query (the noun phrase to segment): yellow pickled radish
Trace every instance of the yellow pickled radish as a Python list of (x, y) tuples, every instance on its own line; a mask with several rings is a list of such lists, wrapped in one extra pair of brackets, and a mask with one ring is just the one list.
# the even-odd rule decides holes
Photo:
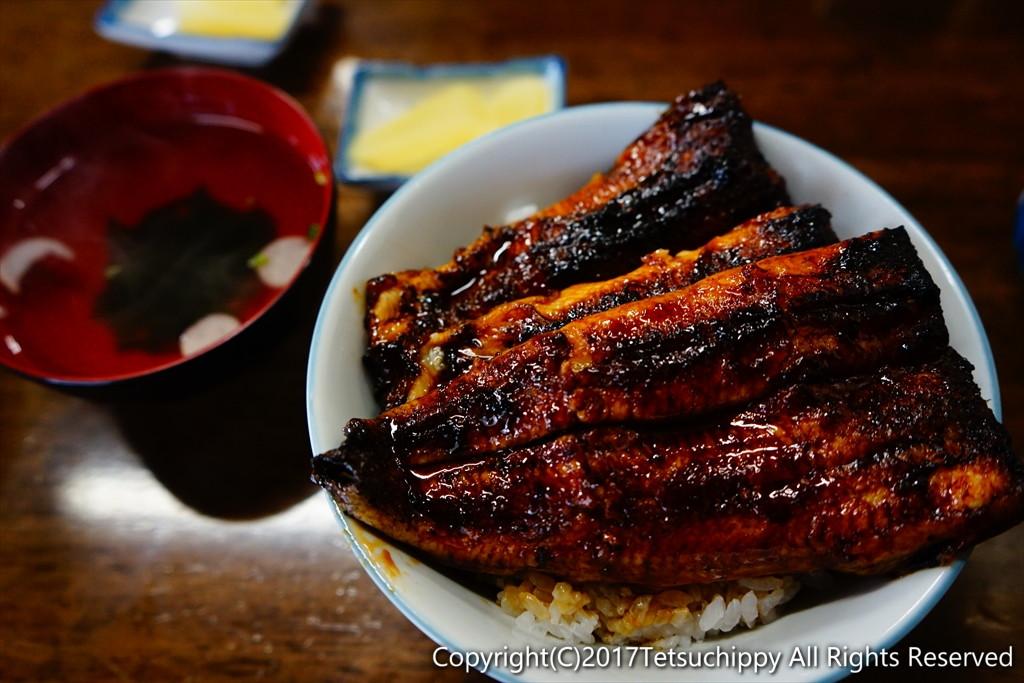
[(539, 77), (521, 76), (511, 78), (496, 85), (468, 82), (457, 82), (443, 87), (418, 102), (405, 112), (374, 128), (357, 133), (350, 146), (350, 157), (353, 164), (366, 170), (380, 173), (411, 174), (472, 139), (508, 124), (550, 110), (551, 100), (545, 82)]
[(533, 76), (518, 76), (498, 85), (491, 96), (486, 100), (491, 130), (549, 111), (551, 107), (551, 96), (549, 88), (543, 79)]
[(177, 14), (177, 30), (181, 33), (214, 37), (243, 38), (262, 40), (276, 40), (282, 35), (289, 25), (297, 8), (296, 0), (236, 0), (232, 3), (219, 0), (179, 0), (173, 4)]

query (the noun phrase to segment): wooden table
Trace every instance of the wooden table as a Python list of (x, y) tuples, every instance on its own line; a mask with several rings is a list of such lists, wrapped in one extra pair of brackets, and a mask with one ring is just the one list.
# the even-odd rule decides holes
[[(333, 242), (277, 312), (232, 346), (187, 370), (148, 382), (105, 391), (63, 391), (0, 372), (0, 679), (30, 681), (369, 680), (461, 678), (431, 666), (432, 644), (398, 613), (360, 571), (322, 497), (307, 482), (308, 449), (304, 413), (304, 367), (314, 315), (328, 276), (353, 236), (382, 199), (363, 190), (340, 188)], [(569, 61), (569, 103), (624, 99), (662, 99), (721, 76), (741, 93), (754, 116), (806, 138), (850, 161), (893, 193), (936, 237), (971, 291), (991, 339), (1001, 380), (1006, 423), (1018, 444), (1024, 444), (1024, 285), (1010, 241), (1014, 203), (1024, 183), (1024, 20), (1019, 2), (997, 5), (961, 0), (888, 7), (897, 3), (829, 1), (758, 5), (528, 2), (494, 3), (369, 2), (326, 3), (278, 63), (257, 74), (293, 93), (310, 110), (333, 146), (338, 124), (332, 65), (345, 56), (433, 61), (493, 59), (557, 51)], [(0, 135), (8, 135), (34, 115), (93, 84), (176, 60), (105, 42), (91, 31), (93, 2), (0, 2)], [(934, 649), (1002, 649), (1011, 645), (1024, 657), (1024, 527), (979, 546), (953, 590), (903, 643)], [(1020, 680), (1019, 669), (970, 671), (975, 680)]]

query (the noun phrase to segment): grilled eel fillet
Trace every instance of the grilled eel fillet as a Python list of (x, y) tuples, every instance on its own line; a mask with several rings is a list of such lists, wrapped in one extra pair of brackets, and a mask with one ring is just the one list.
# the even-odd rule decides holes
[(378, 399), (382, 405), (395, 382), (413, 380), (418, 350), (429, 333), (477, 316), (495, 305), (583, 281), (612, 277), (633, 268), (642, 256), (658, 248), (673, 250), (693, 248), (745, 219), (788, 202), (782, 179), (769, 167), (755, 145), (750, 119), (734, 93), (718, 82), (678, 98), (649, 130), (623, 151), (611, 171), (555, 205), (518, 223), (486, 229), (474, 243), (456, 252), (452, 261), (438, 268), (385, 274), (369, 281), (366, 289), (368, 349), (364, 359)]
[(348, 513), (392, 537), (457, 567), (499, 574), (538, 569), (577, 581), (605, 580), (663, 586), (828, 569), (858, 574), (882, 573), (951, 558), (953, 554), (1018, 523), (1024, 514), (1024, 474), (1003, 430), (979, 395), (969, 364), (950, 350), (936, 361), (913, 367), (894, 367), (830, 383), (789, 386), (748, 407), (723, 414), (707, 424), (661, 430), (602, 428), (572, 434), (475, 462), (412, 473), (394, 457), (368, 458), (338, 450), (316, 458), (315, 475)]
[(442, 386), (474, 366), (538, 334), (560, 328), (571, 321), (627, 303), (676, 290), (715, 273), (765, 258), (835, 243), (836, 239), (830, 227), (830, 215), (823, 207), (816, 205), (781, 208), (762, 214), (711, 240), (700, 248), (681, 252), (673, 256), (663, 249), (645, 256), (642, 266), (620, 277), (598, 282), (578, 284), (548, 295), (529, 297), (497, 306), (476, 319), (447, 328), (432, 335), (419, 353), (419, 374), (407, 395), (389, 396), (385, 406), (391, 407), (419, 397), (436, 386)]
[(779, 385), (827, 374), (855, 374), (883, 363), (914, 359), (920, 353), (938, 352), (948, 341), (936, 287), (902, 228), (880, 231), (829, 246), (763, 260), (713, 275), (683, 289), (628, 304), (572, 322), (557, 330), (537, 335), (420, 398), (387, 411), (376, 418), (350, 420), (343, 449), (398, 453), (414, 464), (485, 453), (522, 445), (585, 425), (696, 416), (756, 399)]

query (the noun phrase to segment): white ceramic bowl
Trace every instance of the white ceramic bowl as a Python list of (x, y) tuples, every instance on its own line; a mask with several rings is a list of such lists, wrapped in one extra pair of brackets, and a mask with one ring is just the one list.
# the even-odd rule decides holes
[[(440, 264), (448, 260), (453, 250), (477, 237), (483, 223), (500, 223), (506, 214), (528, 204), (545, 205), (582, 185), (596, 170), (607, 168), (620, 150), (656, 119), (664, 105), (652, 103), (616, 103), (573, 108), (518, 124), (471, 143), (422, 172), (396, 192), (367, 223), (340, 264), (322, 304), (312, 343), (307, 382), (307, 407), (312, 449), (319, 453), (338, 445), (347, 419), (374, 415), (375, 405), (360, 361), (364, 346), (362, 291), (366, 280), (383, 272)], [(1000, 412), (998, 386), (989, 346), (974, 306), (955, 271), (926, 231), (880, 187), (834, 156), (788, 133), (757, 123), (756, 136), (762, 152), (785, 179), (794, 202), (820, 202), (833, 213), (835, 230), (844, 239), (882, 227), (904, 225), (939, 288), (953, 346), (975, 365), (975, 377), (998, 417)], [(905, 635), (938, 601), (959, 572), (962, 561), (951, 566), (922, 570), (898, 579), (873, 581), (786, 613), (775, 622), (750, 630), (739, 630), (700, 646), (781, 651), (784, 664), (795, 646), (821, 646), (846, 645), (853, 649), (889, 647)], [(520, 632), (495, 603), (417, 560), (340, 514), (341, 525), (365, 570), (396, 607), (434, 641), (453, 650), (492, 651), (559, 644)], [(736, 670), (728, 669), (592, 670), (578, 672), (529, 670), (515, 677), (505, 669), (489, 670), (498, 679), (545, 680), (570, 678), (584, 680), (729, 680), (737, 678)], [(817, 668), (782, 668), (776, 675), (784, 680), (817, 680), (841, 678), (846, 669), (828, 668), (824, 660)]]

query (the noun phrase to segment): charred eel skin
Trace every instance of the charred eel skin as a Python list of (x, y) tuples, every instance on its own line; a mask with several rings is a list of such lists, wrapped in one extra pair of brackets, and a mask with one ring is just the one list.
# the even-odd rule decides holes
[(537, 568), (574, 581), (609, 581), (664, 586), (825, 569), (858, 574), (884, 573), (952, 558), (955, 553), (1020, 522), (1024, 513), (1024, 475), (1006, 434), (978, 393), (967, 362), (952, 352), (919, 366), (891, 367), (835, 382), (789, 386), (746, 408), (719, 415), (706, 424), (664, 429), (607, 427), (571, 434), (481, 460), (411, 472), (395, 457), (370, 458), (340, 449), (315, 459), (315, 476), (348, 514), (450, 565), (499, 575)]
[(830, 214), (820, 205), (781, 208), (762, 214), (711, 240), (697, 249), (680, 252), (674, 256), (663, 249), (647, 255), (640, 267), (624, 275), (604, 281), (578, 284), (551, 294), (524, 298), (498, 306), (477, 318), (433, 334), (419, 352), (418, 375), (406, 396), (401, 389), (409, 384), (400, 380), (386, 402), (386, 407), (392, 407), (416, 398), (464, 373), (474, 366), (541, 333), (557, 329), (574, 320), (621, 305), (678, 289), (718, 272), (769, 257), (822, 246), (837, 241), (830, 227)]
[(533, 442), (580, 426), (698, 416), (756, 399), (781, 384), (830, 375), (851, 375), (887, 362), (910, 362), (922, 354), (936, 354), (949, 342), (936, 287), (902, 228), (880, 231), (832, 245), (760, 261), (713, 275), (685, 288), (618, 307), (571, 322), (560, 329), (535, 336), (418, 399), (389, 410), (374, 419), (354, 419), (347, 424), (344, 449), (398, 453), (412, 465), (483, 454)]
[(755, 145), (750, 118), (741, 107), (738, 96), (719, 82), (678, 98), (652, 127), (622, 152), (611, 171), (597, 178), (570, 197), (523, 221), (500, 227), (487, 227), (474, 243), (456, 252), (452, 261), (436, 269), (412, 270), (379, 276), (366, 283), (366, 323), (369, 345), (364, 358), (377, 398), (383, 405), (396, 382), (414, 378), (417, 352), (429, 333), (477, 316), (496, 305), (527, 296), (548, 292), (578, 282), (612, 277), (634, 268), (642, 256), (658, 249), (676, 250), (693, 248), (750, 217), (789, 203), (781, 177), (767, 164)]

